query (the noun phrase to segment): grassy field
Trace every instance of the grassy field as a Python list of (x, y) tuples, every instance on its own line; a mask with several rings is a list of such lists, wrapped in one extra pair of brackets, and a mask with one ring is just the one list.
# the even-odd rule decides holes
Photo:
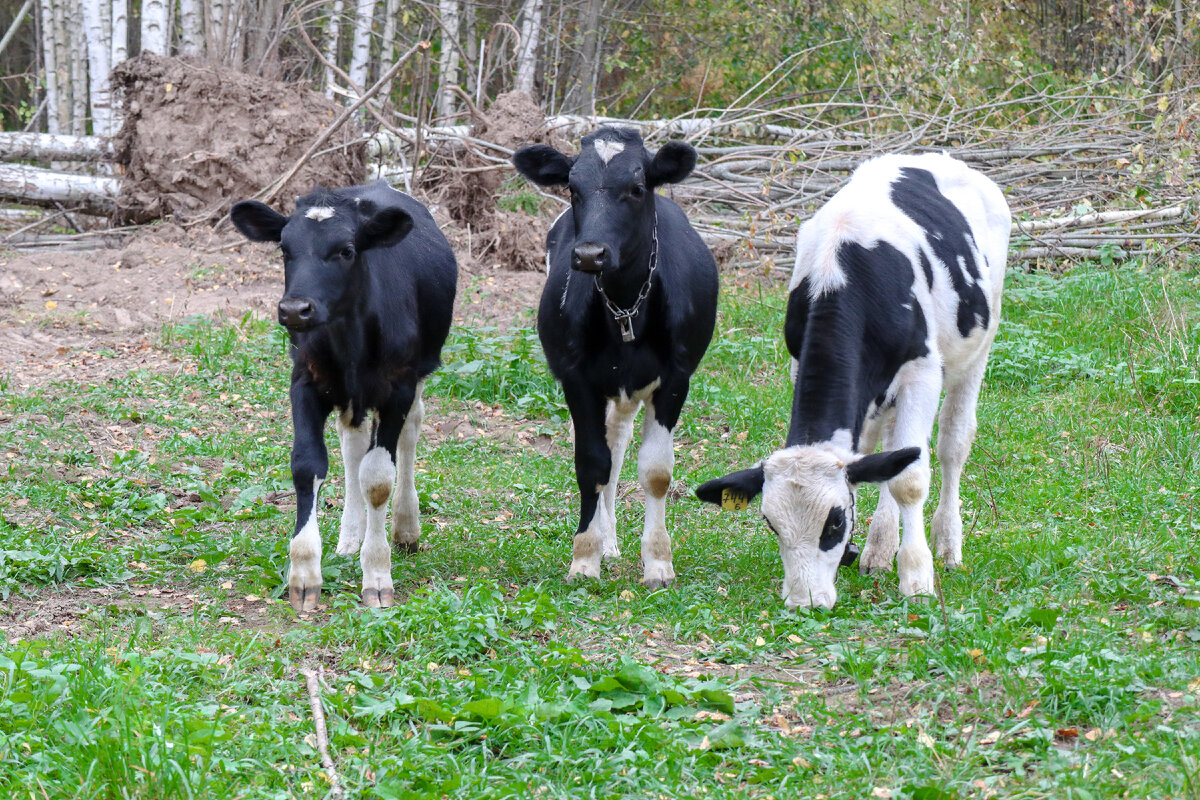
[[(291, 518), (284, 338), (273, 325), (251, 320), (182, 322), (163, 329), (152, 345), (171, 367), (93, 383), (0, 388), (0, 625), (0, 796), (18, 798), (323, 798), (332, 787), (318, 757), (302, 668), (318, 669), (338, 778), (348, 797), (621, 797), (1200, 798), (1200, 275), (1123, 266), (1009, 276), (1003, 323), (982, 397), (979, 438), (964, 480), (965, 570), (939, 574), (943, 603), (905, 601), (892, 574), (864, 578), (844, 570), (834, 611), (785, 612), (779, 594), (782, 569), (774, 542), (756, 513), (724, 514), (691, 498), (699, 482), (760, 458), (782, 443), (790, 399), (782, 327), (784, 289), (725, 286), (716, 340), (697, 376), (677, 441), (676, 490), (667, 518), (676, 543), (677, 586), (650, 594), (639, 585), (640, 490), (628, 462), (618, 507), (624, 557), (592, 586), (563, 583), (577, 510), (566, 414), (531, 330), (454, 330), (443, 370), (428, 386), (430, 417), (441, 431), (418, 450), (425, 548), (394, 567), (401, 607), (381, 612), (358, 607), (358, 563), (333, 556), (342, 482), (336, 457), (325, 496), (325, 606), (312, 620), (298, 621), (282, 598)], [(874, 501), (864, 490), (862, 526)]]

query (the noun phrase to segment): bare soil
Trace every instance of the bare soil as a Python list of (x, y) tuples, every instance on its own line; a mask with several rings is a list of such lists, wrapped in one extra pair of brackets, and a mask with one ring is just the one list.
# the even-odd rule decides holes
[[(169, 356), (150, 344), (164, 323), (199, 315), (238, 319), (247, 313), (271, 319), (283, 286), (282, 263), (274, 246), (248, 243), (237, 233), (216, 233), (208, 226), (186, 229), (169, 223), (145, 227), (126, 237), (121, 247), (82, 251), (0, 251), (0, 374), (21, 390), (54, 381), (88, 382), (104, 377), (99, 371), (114, 368), (169, 369)], [(456, 325), (504, 327), (531, 324), (542, 283), (541, 274), (475, 266), (477, 273), (462, 271), (454, 317)], [(94, 356), (99, 349), (115, 350), (124, 357), (119, 360)]]
[[(217, 219), (225, 214), (232, 203), (253, 196), (295, 165), (324, 131), (339, 117), (343, 108), (304, 84), (272, 81), (213, 63), (145, 54), (119, 65), (113, 73), (113, 85), (122, 100), (124, 124), (115, 141), (118, 162), (125, 167), (117, 213), (123, 221), (142, 222), (161, 218), (179, 220)], [(365, 149), (359, 128), (351, 121), (338, 130), (320, 152), (304, 165), (279, 195), (284, 208), (289, 210), (293, 197), (310, 192), (314, 185), (332, 187), (361, 183), (365, 177)]]

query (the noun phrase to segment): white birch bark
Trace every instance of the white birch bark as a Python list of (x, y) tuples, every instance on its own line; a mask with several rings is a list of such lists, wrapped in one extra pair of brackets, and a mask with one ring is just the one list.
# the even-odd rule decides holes
[(68, 15), (67, 4), (61, 0), (51, 0), (53, 19), (53, 46), (55, 50), (55, 60), (58, 133), (73, 133), (72, 122), (72, 65), (70, 31), (68, 23)]
[(81, 136), (86, 134), (86, 125), (88, 113), (88, 94), (86, 40), (81, 12), (81, 2), (74, 0), (68, 12), (68, 26), (71, 62), (71, 133)]
[(167, 6), (164, 0), (145, 0), (142, 4), (141, 51), (167, 55), (169, 53), (168, 25), (167, 27), (168, 13)]
[(377, 0), (357, 0), (352, 43), (351, 61), (348, 73), (352, 82), (361, 90), (367, 87), (370, 52), (371, 35)]
[(57, 68), (54, 15), (51, 0), (40, 0), (39, 11), (41, 19), (40, 28), (42, 36), (42, 46), (44, 85), (46, 99), (47, 131), (51, 134), (61, 134), (59, 107), (58, 76)]
[(201, 0), (179, 0), (178, 16), (180, 24), (180, 38), (179, 47), (181, 55), (192, 57), (200, 55), (203, 51), (203, 18)]
[[(335, 65), (338, 63), (339, 45), (340, 23), (344, 8), (343, 0), (335, 0), (327, 29), (324, 54), (328, 62)], [(334, 71), (326, 66), (325, 73), (325, 95), (332, 99), (334, 95), (334, 88), (336, 84), (336, 77)]]
[[(394, 63), (396, 30), (399, 0), (386, 0), (384, 24), (380, 55), (380, 75), (385, 74)], [(390, 79), (380, 92), (384, 98), (390, 98), (392, 85)]]
[(0, 164), (0, 201), (52, 206), (57, 203), (65, 205), (82, 206), (84, 210), (93, 213), (105, 214), (112, 211), (121, 181), (115, 178), (63, 173), (24, 165)]
[(113, 155), (112, 143), (107, 139), (96, 136), (79, 137), (67, 135), (56, 135), (36, 133), (0, 132), (0, 161), (96, 161)]
[(111, 57), (110, 62), (113, 67), (128, 58), (128, 0), (112, 0), (111, 15)]
[(111, 43), (109, 31), (105, 24), (103, 10), (107, 5), (107, 0), (81, 0), (81, 13), (86, 42), (88, 77), (88, 97), (92, 122), (92, 133), (98, 136), (110, 136), (112, 132), (112, 117), (111, 94), (109, 81), (111, 50)]
[(208, 0), (204, 14), (204, 19), (206, 27), (205, 48), (212, 57), (219, 58), (224, 53), (227, 9), (225, 0)]
[(522, 7), (520, 28), (521, 38), (517, 59), (517, 65), (514, 88), (533, 96), (534, 90), (541, 28), (542, 0), (524, 0)]
[(437, 115), (444, 120), (454, 114), (456, 105), (456, 96), (448, 87), (459, 83), (458, 77), (459, 55), (457, 45), (458, 41), (460, 14), (459, 0), (439, 0), (439, 18), (442, 30), (442, 45), (439, 60), (438, 80), (441, 88), (437, 102)]

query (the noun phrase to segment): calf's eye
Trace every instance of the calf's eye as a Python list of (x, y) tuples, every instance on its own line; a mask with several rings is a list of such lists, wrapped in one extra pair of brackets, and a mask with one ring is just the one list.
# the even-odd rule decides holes
[(347, 245), (340, 251), (339, 256), (342, 260), (349, 261), (353, 260), (355, 255), (355, 251), (352, 245)]
[(645, 194), (645, 187), (640, 184), (632, 186), (629, 192), (630, 196), (634, 199), (641, 199)]

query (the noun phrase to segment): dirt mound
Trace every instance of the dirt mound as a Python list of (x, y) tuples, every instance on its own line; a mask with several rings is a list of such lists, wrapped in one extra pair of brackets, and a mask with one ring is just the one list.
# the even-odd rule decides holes
[[(504, 182), (513, 176), (512, 171), (471, 151), (430, 167), (423, 175), (422, 188), (435, 197), (456, 224), (470, 227), (475, 245), (472, 255), (482, 264), (495, 263), (508, 270), (543, 270), (544, 236), (544, 219), (520, 211), (499, 209), (497, 200), (504, 192)], [(529, 95), (517, 90), (497, 97), (485, 111), (475, 117), (472, 136), (511, 150), (530, 144), (550, 144), (562, 149), (567, 143), (551, 139), (543, 112)]]
[[(147, 54), (119, 65), (113, 73), (113, 86), (122, 98), (125, 122), (116, 138), (117, 160), (126, 167), (118, 202), (118, 217), (127, 222), (141, 222), (164, 217), (186, 220), (221, 217), (232, 203), (252, 196), (292, 167), (341, 112), (341, 107), (303, 85), (272, 81), (214, 64)], [(283, 204), (317, 185), (340, 186), (361, 183), (365, 178), (365, 146), (356, 142), (362, 136), (355, 126), (347, 123), (328, 143), (325, 154), (314, 157), (283, 189)]]

